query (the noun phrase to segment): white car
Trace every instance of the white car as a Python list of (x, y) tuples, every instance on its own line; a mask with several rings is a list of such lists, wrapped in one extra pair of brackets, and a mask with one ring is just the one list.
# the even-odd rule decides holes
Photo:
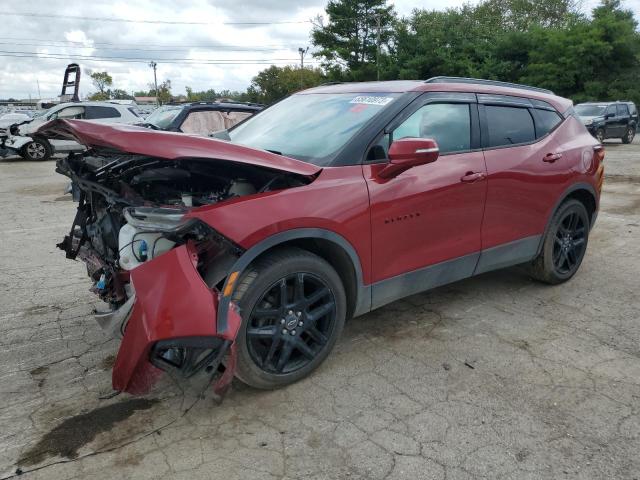
[(6, 128), (13, 124), (22, 122), (30, 120), (32, 117), (24, 113), (14, 112), (6, 113), (0, 116), (0, 128)]
[(75, 151), (84, 151), (84, 147), (76, 142), (67, 140), (46, 139), (35, 134), (39, 127), (45, 122), (59, 118), (70, 119), (80, 119), (89, 120), (101, 123), (135, 123), (141, 120), (137, 114), (134, 106), (115, 103), (108, 102), (81, 102), (65, 103), (54, 106), (37, 117), (19, 122), (14, 122), (12, 126), (7, 128), (8, 137), (5, 141), (5, 147), (18, 151), (21, 156), (28, 160), (46, 160), (55, 153), (61, 153)]

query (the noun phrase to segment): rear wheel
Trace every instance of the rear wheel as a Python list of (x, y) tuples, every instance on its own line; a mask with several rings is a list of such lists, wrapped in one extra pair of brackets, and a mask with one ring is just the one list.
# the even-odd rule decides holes
[(584, 205), (577, 200), (572, 199), (563, 203), (555, 213), (545, 237), (541, 254), (533, 261), (530, 267), (530, 273), (535, 278), (548, 284), (558, 284), (568, 280), (575, 274), (580, 266), (586, 250), (590, 226), (588, 213)]
[(243, 322), (237, 336), (238, 356), (237, 377), (245, 383), (256, 388), (271, 389), (292, 383), (308, 375), (327, 357), (340, 335), (344, 325), (346, 313), (346, 296), (339, 276), (331, 266), (321, 258), (304, 250), (292, 248), (277, 251), (257, 261), (243, 276), (234, 295), (242, 314)]
[(636, 129), (632, 126), (629, 126), (625, 134), (622, 138), (622, 142), (625, 144), (629, 144), (633, 141), (635, 134)]
[(43, 161), (47, 160), (51, 157), (52, 153), (52, 149), (50, 145), (46, 140), (39, 138), (34, 138), (32, 141), (24, 145), (20, 150), (21, 156), (27, 160), (34, 161)]

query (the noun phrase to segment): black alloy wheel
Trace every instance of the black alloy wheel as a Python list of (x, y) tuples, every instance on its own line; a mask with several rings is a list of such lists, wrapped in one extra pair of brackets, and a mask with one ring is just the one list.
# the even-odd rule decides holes
[(587, 227), (583, 219), (578, 212), (570, 211), (560, 222), (555, 235), (553, 253), (553, 263), (558, 273), (562, 275), (570, 274), (578, 265), (583, 256), (586, 243), (586, 233)]
[(238, 357), (236, 375), (241, 381), (256, 388), (271, 389), (286, 385), (302, 379), (321, 364), (331, 351), (342, 331), (347, 316), (347, 300), (341, 278), (330, 264), (322, 258), (308, 251), (295, 247), (279, 248), (263, 256), (250, 265), (240, 278), (233, 297), (239, 308), (242, 316), (242, 324), (236, 339)]
[(310, 363), (328, 342), (336, 323), (336, 302), (333, 294), (326, 283), (311, 273), (299, 272), (284, 277), (266, 290), (250, 314), (246, 331), (249, 352), (254, 362), (266, 372), (278, 374), (288, 374), (300, 369)]
[(530, 275), (536, 279), (549, 284), (558, 284), (569, 280), (578, 271), (586, 251), (590, 227), (589, 214), (584, 204), (576, 199), (568, 199), (559, 206), (551, 219), (544, 238), (540, 254), (531, 263), (528, 267)]

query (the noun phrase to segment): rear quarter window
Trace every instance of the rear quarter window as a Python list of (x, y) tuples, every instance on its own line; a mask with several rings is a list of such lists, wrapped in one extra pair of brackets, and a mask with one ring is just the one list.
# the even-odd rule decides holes
[(540, 138), (546, 135), (558, 125), (562, 121), (562, 117), (554, 111), (537, 109), (533, 109), (533, 114), (535, 122), (536, 138)]

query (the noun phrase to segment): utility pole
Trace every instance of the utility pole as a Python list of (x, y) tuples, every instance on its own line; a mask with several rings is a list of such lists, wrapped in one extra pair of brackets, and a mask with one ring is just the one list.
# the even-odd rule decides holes
[(156, 72), (157, 64), (155, 61), (151, 61), (149, 64), (150, 67), (153, 68), (154, 76), (155, 95), (156, 99), (156, 106), (159, 106), (158, 88), (157, 83), (157, 77)]
[(377, 28), (376, 41), (377, 46), (376, 55), (377, 80), (380, 81), (380, 67), (379, 63), (380, 59), (380, 54), (381, 32), (381, 14), (379, 13), (375, 15)]
[(298, 51), (300, 55), (301, 60), (300, 81), (300, 85), (301, 89), (303, 87), (304, 61), (304, 57), (308, 51), (309, 47), (303, 48), (304, 47), (299, 47)]

